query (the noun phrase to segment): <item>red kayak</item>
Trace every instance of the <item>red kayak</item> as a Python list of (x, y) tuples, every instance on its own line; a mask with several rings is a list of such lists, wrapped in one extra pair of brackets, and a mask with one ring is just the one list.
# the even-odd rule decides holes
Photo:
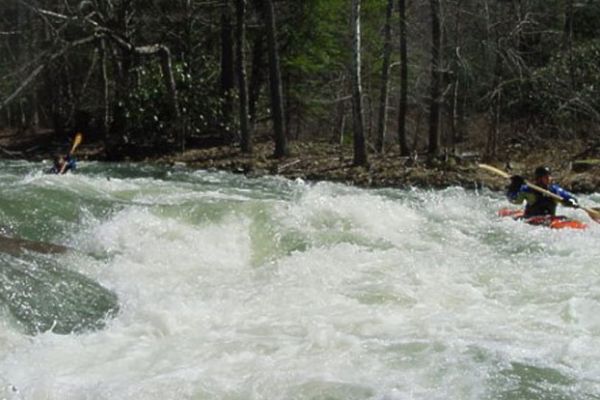
[(498, 211), (498, 215), (502, 217), (511, 217), (516, 220), (522, 220), (527, 223), (532, 225), (548, 227), (552, 229), (573, 229), (582, 230), (588, 228), (588, 225), (580, 221), (569, 218), (565, 216), (552, 216), (548, 215), (525, 218), (523, 210), (517, 209), (503, 208)]

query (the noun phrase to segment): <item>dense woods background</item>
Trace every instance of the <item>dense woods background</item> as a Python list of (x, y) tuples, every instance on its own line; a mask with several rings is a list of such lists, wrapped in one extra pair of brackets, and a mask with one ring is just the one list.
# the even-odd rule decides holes
[(367, 164), (369, 154), (398, 147), (400, 154), (426, 153), (431, 156), (474, 148), (491, 157), (506, 140), (525, 141), (549, 138), (586, 138), (600, 142), (600, 0), (277, 0), (2, 0), (0, 7), (0, 127), (22, 133), (50, 128), (59, 138), (81, 129), (88, 139), (104, 142), (107, 159), (118, 159), (135, 152), (157, 154), (216, 144), (231, 144), (250, 154), (255, 143), (271, 141), (275, 158), (289, 154), (288, 142), (300, 140), (353, 144), (354, 164)]

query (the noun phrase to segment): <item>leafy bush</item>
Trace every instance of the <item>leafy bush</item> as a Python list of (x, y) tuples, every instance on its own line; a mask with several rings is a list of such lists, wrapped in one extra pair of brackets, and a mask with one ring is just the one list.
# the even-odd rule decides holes
[(137, 82), (136, 88), (129, 94), (126, 110), (126, 115), (129, 127), (128, 132), (128, 140), (151, 146), (170, 145), (174, 144), (176, 131), (174, 124), (179, 129), (183, 129), (183, 124), (187, 125), (188, 136), (197, 136), (212, 130), (219, 119), (220, 101), (215, 82), (202, 78), (193, 79), (185, 63), (174, 64), (174, 72), (178, 94), (179, 105), (181, 114), (185, 117), (185, 121), (175, 121), (170, 110), (170, 97), (165, 87), (160, 67), (154, 63), (140, 66), (136, 68)]

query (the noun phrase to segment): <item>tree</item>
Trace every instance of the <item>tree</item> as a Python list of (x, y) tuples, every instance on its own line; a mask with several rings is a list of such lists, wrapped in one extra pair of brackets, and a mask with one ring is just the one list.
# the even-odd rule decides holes
[[(203, 1), (179, 0), (60, 1), (54, 0), (1, 0), (0, 31), (0, 125), (26, 130), (38, 126), (69, 134), (89, 114), (89, 131), (106, 141), (114, 159), (150, 155), (189, 147), (230, 143), (235, 132), (246, 152), (265, 130), (274, 138), (276, 157), (285, 156), (291, 131), (300, 140), (340, 137), (352, 112), (355, 164), (366, 163), (369, 135), (376, 149), (382, 151), (394, 108), (385, 102), (396, 104), (397, 140), (403, 157), (428, 139), (429, 153), (438, 153), (442, 144), (459, 143), (464, 147), (481, 146), (486, 131), (490, 155), (502, 142), (500, 132), (526, 132), (528, 136), (599, 134), (597, 50), (598, 46), (597, 22), (600, 17), (600, 3), (595, 0), (456, 0), (351, 2), (347, 0), (246, 0), (242, 18), (239, 0)], [(475, 132), (472, 121), (485, 121)], [(350, 18), (357, 33), (348, 34)], [(398, 72), (394, 69), (395, 53), (398, 49)]]
[(406, 13), (406, 0), (398, 0), (399, 20), (400, 59), (400, 93), (399, 100), (398, 123), (398, 139), (400, 147), (400, 152), (402, 156), (408, 156), (410, 152), (407, 142), (406, 131), (406, 122), (408, 83), (408, 72), (407, 49), (407, 36)]
[(441, 39), (440, 16), (440, 0), (430, 0), (431, 30), (432, 45), (431, 48), (431, 61), (430, 70), (431, 74), (430, 89), (429, 134), (429, 139), (428, 152), (430, 156), (437, 156), (440, 150), (440, 129), (439, 125), (440, 115), (441, 89), (442, 80), (441, 77)]
[[(488, 136), (486, 146), (486, 156), (490, 158), (495, 157), (497, 149), (500, 126), (503, 85), (502, 84), (502, 69), (503, 62), (500, 35), (500, 27), (496, 24), (491, 24), (489, 25), (493, 31), (492, 35), (495, 43), (494, 47), (495, 51), (494, 73), (492, 89), (492, 93), (490, 95), (490, 107), (488, 111), (490, 120), (490, 124), (488, 132)], [(500, 11), (501, 4), (496, 4), (497, 10), (496, 14), (500, 15)]]
[(230, 141), (233, 139), (231, 133), (233, 118), (232, 120), (234, 96), (234, 78), (235, 72), (234, 63), (231, 15), (231, 9), (229, 0), (225, 0), (221, 13), (221, 91), (222, 105), (221, 109), (222, 117), (222, 125), (225, 132), (226, 141)]
[(466, 96), (467, 92), (463, 93), (463, 88), (461, 84), (465, 69), (465, 61), (461, 58), (462, 46), (462, 20), (461, 15), (463, 11), (461, 7), (462, 0), (456, 0), (454, 7), (454, 25), (453, 40), (454, 38), (452, 57), (453, 62), (449, 74), (452, 78), (452, 96), (450, 104), (451, 124), (451, 144), (454, 151), (458, 142), (462, 141), (463, 137), (463, 114), (461, 108), (461, 97)]
[(361, 0), (352, 0), (352, 10), (351, 14), (352, 22), (353, 41), (352, 68), (351, 72), (352, 90), (353, 139), (354, 147), (354, 165), (361, 166), (367, 165), (368, 161), (367, 157), (364, 133), (363, 110), (361, 74), (361, 40), (360, 17), (360, 12)]
[(286, 157), (289, 153), (284, 127), (283, 93), (277, 40), (274, 4), (272, 0), (264, 0), (264, 9), (265, 21), (267, 29), (267, 36), (269, 59), (269, 70), (271, 94), (271, 113), (273, 121), (274, 136), (275, 142), (275, 150), (274, 157), (279, 158)]
[(384, 34), (383, 59), (381, 78), (378, 126), (376, 140), (376, 148), (378, 152), (383, 152), (386, 133), (388, 100), (389, 75), (392, 45), (391, 24), (391, 20), (393, 9), (394, 0), (388, 0), (386, 10), (386, 15), (384, 27)]
[(252, 138), (249, 121), (248, 92), (246, 72), (246, 58), (245, 54), (246, 36), (246, 0), (236, 0), (236, 31), (237, 53), (237, 59), (236, 63), (237, 71), (239, 94), (239, 117), (241, 144), (241, 150), (245, 153), (252, 153)]

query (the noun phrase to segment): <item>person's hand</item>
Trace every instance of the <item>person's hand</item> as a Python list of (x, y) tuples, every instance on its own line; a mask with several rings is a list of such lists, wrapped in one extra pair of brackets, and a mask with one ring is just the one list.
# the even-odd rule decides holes
[(564, 199), (562, 203), (566, 207), (574, 208), (578, 208), (579, 206), (578, 201), (574, 198), (567, 198), (569, 199)]
[(507, 187), (507, 191), (511, 193), (513, 193), (518, 192), (522, 185), (525, 184), (525, 180), (522, 176), (516, 175), (514, 175), (510, 177), (510, 183)]

